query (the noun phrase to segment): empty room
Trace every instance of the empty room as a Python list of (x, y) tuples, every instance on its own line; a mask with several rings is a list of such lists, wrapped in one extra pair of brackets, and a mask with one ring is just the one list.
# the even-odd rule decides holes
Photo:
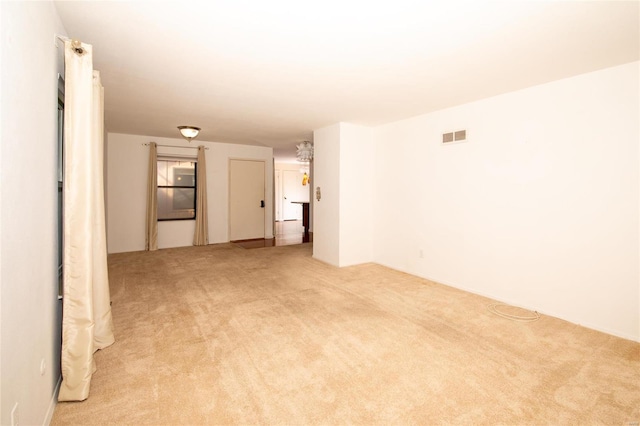
[(0, 2), (1, 65), (0, 224), (0, 425), (207, 424), (508, 424), (638, 424), (640, 420), (640, 1), (316, 2), (272, 1), (22, 1)]

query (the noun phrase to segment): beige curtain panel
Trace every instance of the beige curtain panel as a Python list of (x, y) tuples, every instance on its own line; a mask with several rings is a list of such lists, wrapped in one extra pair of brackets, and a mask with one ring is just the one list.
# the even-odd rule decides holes
[(92, 57), (92, 46), (68, 39), (65, 43), (64, 181), (64, 238), (63, 261), (64, 275), (61, 367), (62, 379), (58, 400), (63, 401), (80, 401), (88, 398), (92, 374), (95, 370), (93, 354), (97, 350), (105, 348), (114, 342), (109, 289), (104, 211), (103, 167), (103, 92), (98, 72), (93, 72)]
[(197, 163), (197, 175), (196, 212), (196, 219), (194, 237), (193, 243), (195, 246), (206, 245), (208, 244), (208, 223), (207, 200), (206, 173), (205, 154), (205, 150), (204, 146), (198, 146)]
[(157, 250), (158, 227), (157, 222), (157, 144), (154, 142), (150, 142), (149, 147), (149, 155), (147, 187), (147, 200), (146, 223), (145, 246), (145, 250), (150, 251)]

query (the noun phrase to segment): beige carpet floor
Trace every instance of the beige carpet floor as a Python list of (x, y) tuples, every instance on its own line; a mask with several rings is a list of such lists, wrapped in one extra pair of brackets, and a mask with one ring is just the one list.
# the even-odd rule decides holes
[(530, 324), (508, 320), (487, 311), (491, 300), (373, 264), (338, 269), (312, 259), (310, 244), (248, 250), (228, 244), (109, 255), (109, 265), (116, 344), (96, 354), (97, 370), (93, 377), (89, 400), (77, 403), (58, 403), (52, 425), (109, 424), (339, 424), (453, 424), (457, 425), (506, 424), (637, 425), (640, 420), (640, 344), (600, 333), (546, 315)]

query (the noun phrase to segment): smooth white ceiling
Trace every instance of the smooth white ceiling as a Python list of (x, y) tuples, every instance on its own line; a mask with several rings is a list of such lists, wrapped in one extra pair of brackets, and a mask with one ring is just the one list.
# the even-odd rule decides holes
[(585, 2), (389, 1), (230, 0), (226, 1), (58, 1), (54, 2), (69, 37), (94, 45), (94, 68), (100, 70), (105, 91), (105, 123), (108, 132), (179, 138), (178, 125), (202, 126), (200, 140), (271, 146), (279, 158), (293, 156), (297, 142), (312, 139), (312, 130), (341, 121), (365, 125), (376, 125), (547, 82), (639, 59), (639, 2)]

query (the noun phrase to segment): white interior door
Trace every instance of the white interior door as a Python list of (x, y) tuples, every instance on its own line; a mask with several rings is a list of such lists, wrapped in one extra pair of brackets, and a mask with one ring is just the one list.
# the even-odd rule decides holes
[(265, 234), (265, 161), (241, 160), (230, 160), (229, 195), (229, 233), (231, 241), (264, 238)]
[(282, 170), (283, 194), (282, 200), (283, 206), (283, 220), (302, 220), (302, 206), (299, 204), (293, 204), (292, 202), (309, 202), (309, 186), (302, 186), (302, 174), (298, 171)]

